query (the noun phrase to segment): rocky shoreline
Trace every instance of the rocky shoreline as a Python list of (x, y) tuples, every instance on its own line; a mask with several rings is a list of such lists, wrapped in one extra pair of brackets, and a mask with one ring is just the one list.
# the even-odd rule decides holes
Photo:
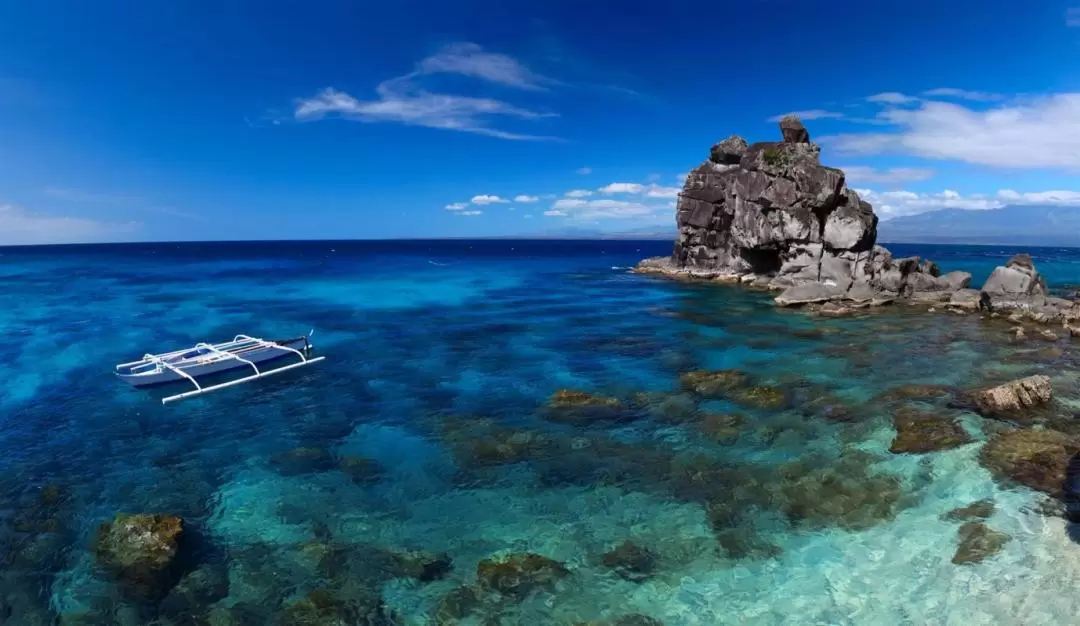
[(712, 146), (709, 158), (690, 173), (679, 197), (676, 215), (679, 234), (672, 256), (647, 258), (634, 267), (636, 272), (687, 280), (747, 285), (780, 292), (774, 299), (778, 306), (810, 308), (828, 314), (844, 314), (856, 309), (899, 303), (940, 307), (959, 313), (983, 310), (991, 314), (1003, 311), (1015, 321), (1027, 319), (1043, 324), (1058, 323), (1074, 336), (1080, 336), (1080, 302), (1049, 296), (1046, 285), (1028, 254), (1019, 254), (995, 270), (980, 290), (971, 287), (971, 274), (959, 271), (943, 273), (935, 262), (917, 257), (897, 258), (876, 242), (878, 219), (871, 206), (846, 185), (844, 171), (819, 164), (820, 149), (810, 141), (809, 133), (797, 118), (789, 115), (779, 122), (783, 141), (749, 144), (739, 136), (732, 136)]

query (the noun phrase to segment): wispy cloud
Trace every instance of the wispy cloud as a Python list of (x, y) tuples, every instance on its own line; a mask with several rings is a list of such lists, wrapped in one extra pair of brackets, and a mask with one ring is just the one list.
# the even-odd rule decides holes
[(1064, 93), (1015, 103), (1010, 103), (986, 109), (972, 109), (959, 104), (927, 100), (915, 109), (894, 109), (884, 112), (889, 122), (897, 128), (896, 132), (834, 135), (820, 138), (820, 142), (840, 152), (856, 154), (901, 153), (932, 159), (952, 160), (1003, 168), (1080, 170), (1080, 93)]
[(471, 77), (515, 88), (529, 90), (542, 90), (547, 85), (557, 84), (557, 81), (533, 72), (514, 58), (504, 54), (487, 52), (475, 43), (460, 42), (450, 44), (435, 54), (423, 60), (418, 65), (414, 75), (437, 74), (454, 74)]
[(593, 195), (592, 190), (578, 189), (565, 192), (565, 196), (569, 198), (582, 198), (587, 197)]
[(477, 216), (482, 215), (483, 211), (479, 210), (468, 210), (466, 211), (461, 211), (456, 213), (457, 215), (466, 216)]
[(612, 183), (598, 189), (602, 193), (608, 194), (623, 193), (639, 193), (644, 187), (644, 185), (633, 183)]
[(919, 168), (905, 168), (901, 167), (895, 168), (878, 169), (864, 166), (844, 166), (840, 167), (845, 173), (846, 179), (852, 184), (882, 184), (912, 182), (922, 181), (931, 178), (934, 174), (934, 170)]
[(812, 109), (810, 110), (793, 111), (773, 116), (766, 120), (770, 122), (778, 122), (784, 117), (790, 115), (794, 115), (805, 121), (821, 119), (841, 119), (845, 117), (842, 113), (820, 109)]
[(1066, 25), (1069, 27), (1080, 27), (1080, 7), (1074, 7), (1072, 8), (1068, 8), (1065, 13)]
[(69, 243), (88, 243), (123, 239), (138, 231), (142, 226), (137, 222), (109, 222), (82, 218), (54, 216), (35, 213), (13, 205), (0, 205), (0, 245), (31, 245)]
[(589, 167), (583, 167), (576, 170), (576, 174), (583, 175), (587, 175), (591, 174), (593, 170)]
[(917, 102), (919, 98), (911, 96), (898, 92), (883, 92), (866, 97), (867, 101), (875, 103), (888, 104), (905, 104)]
[(477, 195), (470, 199), (470, 203), (477, 205), (486, 205), (500, 203), (507, 203), (510, 201), (495, 195), (485, 195)]
[(509, 140), (555, 140), (555, 137), (511, 132), (492, 126), (493, 119), (539, 120), (558, 116), (551, 112), (526, 109), (500, 100), (430, 92), (419, 85), (419, 79), (432, 74), (456, 74), (523, 90), (538, 91), (556, 82), (533, 72), (508, 55), (486, 52), (478, 45), (471, 43), (456, 43), (421, 61), (411, 73), (381, 82), (375, 89), (377, 100), (363, 100), (329, 86), (311, 97), (297, 100), (293, 117), (299, 121), (312, 121), (332, 116), (367, 123), (395, 123), (479, 134)]
[(445, 205), (444, 209), (451, 211), (461, 211), (468, 207), (468, 203), (464, 202), (458, 202)]
[(937, 97), (954, 98), (979, 102), (987, 102), (998, 101), (1004, 99), (1004, 95), (996, 93), (979, 91), (972, 91), (961, 89), (943, 87), (924, 91), (923, 95), (929, 97)]
[(518, 195), (514, 197), (513, 201), (519, 203), (534, 203), (539, 201), (539, 197), (535, 196), (523, 195)]

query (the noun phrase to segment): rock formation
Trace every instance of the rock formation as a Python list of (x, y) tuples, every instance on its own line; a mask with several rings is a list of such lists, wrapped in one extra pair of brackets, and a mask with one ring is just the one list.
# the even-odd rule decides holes
[[(712, 146), (709, 158), (689, 174), (677, 204), (678, 237), (672, 256), (644, 259), (636, 271), (677, 277), (747, 283), (780, 291), (775, 303), (785, 307), (839, 301), (856, 307), (884, 304), (895, 301), (946, 303), (956, 310), (985, 307), (1022, 309), (1036, 321), (1065, 321), (1073, 302), (1046, 296), (1045, 284), (1028, 255), (1018, 255), (994, 272), (982, 292), (969, 288), (971, 275), (965, 272), (941, 273), (936, 263), (915, 257), (894, 259), (886, 248), (876, 245), (878, 220), (871, 205), (846, 185), (844, 171), (819, 164), (819, 150), (798, 118), (789, 115), (779, 122), (783, 141), (748, 144), (742, 137), (732, 136)], [(1073, 310), (1072, 319), (1080, 319), (1080, 311)]]

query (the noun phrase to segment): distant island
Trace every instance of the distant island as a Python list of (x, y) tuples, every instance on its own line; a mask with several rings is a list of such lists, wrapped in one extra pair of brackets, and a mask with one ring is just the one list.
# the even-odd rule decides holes
[(881, 242), (896, 243), (966, 244), (979, 245), (1045, 246), (1080, 247), (1080, 207), (1062, 207), (1011, 205), (1000, 209), (980, 210), (944, 209), (880, 221), (878, 229), (878, 237)]

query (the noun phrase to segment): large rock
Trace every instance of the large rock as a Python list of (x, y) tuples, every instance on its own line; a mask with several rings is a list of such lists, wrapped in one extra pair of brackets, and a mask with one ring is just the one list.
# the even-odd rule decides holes
[(947, 300), (950, 293), (967, 286), (971, 276), (954, 272), (940, 277), (936, 264), (916, 258), (893, 260), (888, 250), (876, 245), (878, 219), (871, 205), (846, 185), (843, 171), (820, 164), (820, 151), (796, 116), (787, 116), (779, 123), (783, 141), (749, 144), (734, 135), (714, 145), (707, 160), (691, 172), (679, 197), (676, 214), (679, 236), (670, 260), (649, 259), (638, 266), (638, 271), (678, 277), (749, 283), (784, 291), (776, 303), (789, 306), (848, 299), (846, 293), (856, 288), (855, 302), (881, 304), (900, 298)]
[(982, 291), (990, 295), (995, 305), (1011, 301), (1029, 301), (1035, 297), (1045, 296), (1046, 290), (1045, 282), (1035, 268), (1030, 256), (1026, 254), (1018, 254), (1008, 261), (1006, 265), (997, 267), (983, 286)]
[(1056, 498), (1062, 498), (1065, 494), (1066, 482), (1071, 458), (1080, 451), (1080, 442), (1077, 438), (1058, 431), (1045, 429), (1015, 429), (1001, 432), (993, 436), (980, 452), (980, 463), (989, 470), (996, 478), (1009, 484), (1018, 483), (1048, 494)]
[(980, 410), (986, 413), (992, 413), (1011, 412), (1031, 408), (1050, 401), (1054, 395), (1050, 379), (1044, 375), (1036, 375), (1020, 379), (978, 392), (975, 397), (976, 402)]

